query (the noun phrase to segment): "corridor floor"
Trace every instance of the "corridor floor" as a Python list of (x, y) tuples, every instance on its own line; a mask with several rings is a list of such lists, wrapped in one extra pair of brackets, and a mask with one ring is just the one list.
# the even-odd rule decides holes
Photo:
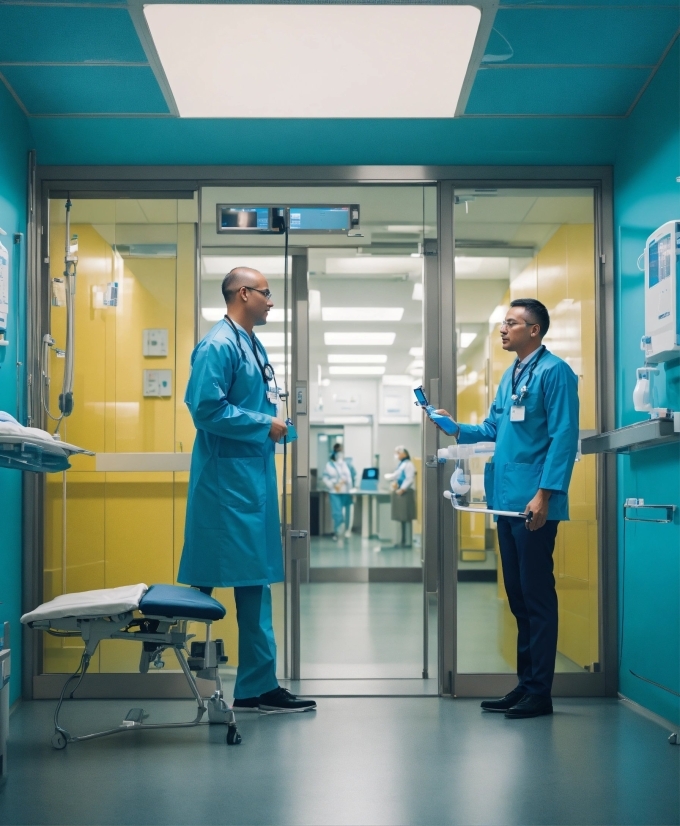
[[(0, 794), (0, 824), (59, 826), (224, 824), (404, 826), (550, 824), (680, 824), (678, 775), (680, 748), (668, 745), (667, 731), (616, 700), (557, 699), (554, 716), (527, 720), (507, 720), (501, 715), (481, 714), (477, 701), (430, 698), (326, 698), (315, 713), (292, 715), (241, 715), (239, 725), (244, 741), (239, 747), (226, 747), (224, 727), (138, 732), (72, 745), (59, 753), (51, 749), (53, 701), (24, 702), (11, 717), (8, 782)], [(191, 713), (189, 701), (84, 701), (72, 703), (64, 718), (75, 733), (117, 723), (133, 705), (144, 705), (153, 722)]]

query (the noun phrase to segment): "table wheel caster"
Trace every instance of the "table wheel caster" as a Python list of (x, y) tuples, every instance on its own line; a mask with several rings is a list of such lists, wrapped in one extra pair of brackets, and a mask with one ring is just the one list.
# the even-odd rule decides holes
[(60, 732), (56, 731), (51, 739), (51, 743), (52, 747), (56, 750), (61, 750), (67, 747), (67, 740), (65, 736)]
[(228, 729), (227, 734), (226, 741), (228, 745), (236, 745), (241, 744), (242, 740), (241, 736), (237, 729), (236, 725), (232, 723), (228, 725)]

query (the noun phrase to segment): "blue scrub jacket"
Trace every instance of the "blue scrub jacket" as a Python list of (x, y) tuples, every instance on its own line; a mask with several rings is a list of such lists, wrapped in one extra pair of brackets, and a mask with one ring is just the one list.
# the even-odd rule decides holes
[(248, 335), (240, 326), (236, 325), (241, 341), (241, 351), (232, 327), (224, 319), (216, 324), (195, 348), (191, 358), (192, 370), (185, 399), (197, 430), (192, 455), (186, 517), (185, 538), (178, 576), (180, 583), (213, 587), (253, 586), (282, 581), (284, 577), (277, 485), (274, 457), (275, 445), (269, 437), (271, 422), (277, 411), (276, 405), (267, 399), (267, 390)]
[(579, 430), (578, 378), (566, 362), (546, 350), (536, 365), (532, 378), (527, 382), (528, 366), (518, 384), (519, 388), (527, 384), (527, 393), (524, 397), (525, 417), (523, 422), (511, 422), (513, 364), (504, 374), (489, 415), (481, 425), (460, 424), (459, 443), (464, 444), (485, 441), (496, 442), (494, 457), (485, 467), (485, 491), (488, 508), (522, 512), (540, 488), (551, 491), (548, 520), (569, 520), (568, 490), (578, 446)]

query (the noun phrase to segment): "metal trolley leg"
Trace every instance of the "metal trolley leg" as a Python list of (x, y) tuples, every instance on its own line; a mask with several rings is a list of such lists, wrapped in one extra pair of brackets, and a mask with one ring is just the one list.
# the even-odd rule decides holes
[[(54, 717), (55, 732), (50, 741), (54, 749), (61, 750), (71, 743), (89, 740), (134, 730), (147, 729), (164, 729), (192, 727), (202, 724), (226, 724), (228, 728), (226, 741), (228, 745), (237, 745), (241, 743), (241, 736), (237, 730), (235, 716), (224, 700), (217, 668), (214, 669), (217, 686), (214, 693), (206, 703), (201, 696), (195, 680), (187, 662), (181, 645), (173, 645), (173, 649), (197, 703), (196, 717), (192, 721), (156, 724), (143, 722), (148, 717), (141, 708), (134, 708), (130, 710), (120, 726), (84, 735), (74, 736), (60, 725), (59, 717), (69, 686), (74, 679), (79, 680), (67, 698), (72, 700), (89, 666), (91, 656), (85, 651), (75, 672), (66, 680), (56, 707)], [(208, 720), (202, 721), (207, 710)]]

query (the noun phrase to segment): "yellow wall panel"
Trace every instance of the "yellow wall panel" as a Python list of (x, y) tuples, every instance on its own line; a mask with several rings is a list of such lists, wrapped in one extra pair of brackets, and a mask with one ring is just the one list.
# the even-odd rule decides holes
[[(195, 224), (176, 224), (177, 201), (169, 200), (146, 204), (157, 217), (165, 208), (167, 224), (153, 224), (137, 202), (108, 201), (111, 224), (102, 221), (108, 203), (100, 201), (89, 205), (98, 212), (97, 229), (78, 219), (71, 231), (79, 236), (76, 300), (74, 413), (62, 423), (62, 436), (98, 452), (191, 451), (195, 430), (183, 401), (194, 342)], [(67, 479), (66, 587), (73, 591), (130, 584), (174, 582), (182, 546), (188, 473), (96, 473), (94, 457), (74, 457)], [(62, 476), (47, 479), (45, 538), (45, 599), (62, 592)], [(109, 642), (102, 648), (101, 671), (137, 671), (139, 649), (126, 643)], [(45, 640), (45, 671), (63, 671), (75, 668), (81, 647), (67, 640)], [(170, 369), (174, 377), (173, 395), (170, 399), (143, 398), (143, 373), (144, 369)], [(116, 251), (141, 240), (145, 243), (177, 242), (177, 258), (123, 257)], [(159, 358), (143, 357), (143, 330), (150, 328), (168, 329), (168, 357)], [(62, 275), (64, 227), (60, 209), (55, 209), (50, 244), (53, 277)], [(56, 410), (64, 363), (51, 354), (51, 410)], [(53, 306), (51, 329), (59, 347), (64, 347), (65, 309)], [(111, 281), (119, 282), (117, 307), (101, 307), (101, 297)], [(73, 207), (80, 216), (88, 212), (87, 201)], [(170, 655), (166, 667), (174, 670), (179, 666)]]

